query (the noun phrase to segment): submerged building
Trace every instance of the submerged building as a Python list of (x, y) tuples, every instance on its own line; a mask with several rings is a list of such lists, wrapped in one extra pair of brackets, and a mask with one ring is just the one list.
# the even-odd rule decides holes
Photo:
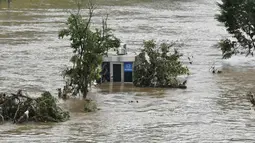
[(133, 82), (133, 68), (134, 68), (133, 64), (135, 60), (135, 55), (127, 54), (126, 47), (126, 45), (125, 45), (117, 50), (117, 54), (113, 55), (109, 55), (108, 57), (104, 57), (102, 65), (102, 74), (101, 81), (104, 82)]

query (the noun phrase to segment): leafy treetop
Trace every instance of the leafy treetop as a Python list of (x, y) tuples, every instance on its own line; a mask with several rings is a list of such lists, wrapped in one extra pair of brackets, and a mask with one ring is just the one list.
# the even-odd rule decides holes
[(220, 10), (220, 14), (216, 15), (216, 19), (220, 22), (224, 24), (228, 32), (236, 39), (235, 41), (228, 39), (220, 40), (219, 45), (221, 49), (223, 54), (223, 58), (230, 58), (233, 54), (237, 54), (239, 53), (249, 55), (253, 55), (253, 51), (255, 47), (254, 41), (255, 27), (255, 1), (253, 0), (222, 0), (222, 2), (217, 4), (219, 5)]

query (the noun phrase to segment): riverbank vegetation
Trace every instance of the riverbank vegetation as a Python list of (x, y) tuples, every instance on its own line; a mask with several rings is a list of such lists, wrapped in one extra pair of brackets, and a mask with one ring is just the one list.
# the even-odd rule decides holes
[(186, 88), (186, 81), (185, 81), (181, 83), (175, 78), (179, 75), (189, 74), (189, 72), (188, 68), (183, 66), (179, 59), (179, 58), (183, 55), (179, 53), (177, 49), (174, 49), (174, 43), (171, 44), (163, 43), (158, 46), (153, 40), (149, 40), (151, 41), (144, 41), (144, 45), (142, 50), (140, 54), (136, 57), (134, 65), (134, 80), (133, 82), (135, 86), (142, 87), (156, 87), (179, 88)]
[(229, 34), (231, 34), (232, 38), (226, 39), (224, 39), (219, 42), (219, 46), (221, 49), (223, 56), (224, 59), (229, 58), (233, 55), (240, 54), (242, 54), (247, 56), (251, 55), (252, 57), (254, 53), (255, 43), (255, 38), (254, 40), (255, 32), (255, 8), (254, 10), (255, 5), (255, 1), (253, 0), (222, 0), (222, 2), (217, 4), (219, 5), (220, 10), (220, 14), (216, 15), (216, 19), (220, 22), (223, 23), (227, 30)]

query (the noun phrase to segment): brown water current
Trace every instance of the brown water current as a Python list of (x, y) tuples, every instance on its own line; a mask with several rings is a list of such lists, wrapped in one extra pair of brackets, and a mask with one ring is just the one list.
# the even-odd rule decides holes
[[(110, 1), (109, 3), (98, 6), (93, 21), (97, 27), (101, 22), (102, 17), (109, 13), (108, 25), (115, 30), (114, 34), (127, 44), (130, 52), (137, 51), (141, 47), (143, 40), (155, 39), (157, 42), (178, 40), (180, 52), (184, 53), (183, 62), (188, 64), (187, 56), (193, 56), (193, 64), (188, 66), (191, 72), (187, 84), (188, 88), (184, 90), (178, 89), (161, 89), (139, 88), (134, 87), (130, 84), (105, 84), (93, 89), (89, 96), (97, 101), (100, 110), (95, 113), (85, 113), (81, 111), (83, 107), (82, 101), (72, 99), (66, 102), (60, 100), (61, 104), (71, 111), (71, 119), (66, 122), (54, 124), (33, 124), (15, 125), (8, 123), (0, 126), (0, 142), (90, 142), (185, 142), (255, 142), (255, 112), (244, 95), (247, 90), (253, 90), (255, 78), (254, 67), (254, 58), (234, 57), (228, 60), (221, 60), (221, 51), (213, 46), (221, 39), (229, 36), (223, 26), (214, 19), (214, 15), (218, 12), (216, 0), (176, 0), (138, 1), (133, 0), (131, 4)], [(64, 85), (61, 72), (67, 65), (72, 52), (69, 47), (68, 39), (61, 40), (57, 37), (59, 29), (64, 28), (70, 9), (55, 8), (41, 8), (37, 6), (18, 6), (17, 1), (13, 0), (13, 6), (7, 10), (5, 1), (0, 3), (0, 40), (0, 92), (12, 92), (18, 89), (22, 89), (31, 94), (37, 94), (44, 90), (48, 90), (55, 94), (57, 88)], [(222, 69), (223, 73), (215, 75), (209, 72), (209, 68), (214, 62), (217, 67)], [(128, 103), (132, 100), (139, 103)]]

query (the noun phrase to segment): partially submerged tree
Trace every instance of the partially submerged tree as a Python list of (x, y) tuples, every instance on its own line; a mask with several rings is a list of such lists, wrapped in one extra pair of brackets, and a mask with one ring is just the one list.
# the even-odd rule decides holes
[(234, 54), (246, 54), (246, 56), (251, 55), (253, 56), (253, 51), (255, 47), (254, 39), (255, 31), (255, 1), (253, 0), (222, 0), (222, 2), (217, 4), (219, 5), (220, 10), (220, 14), (216, 15), (216, 19), (220, 22), (224, 23), (224, 24), (227, 29), (228, 33), (229, 33), (233, 36), (234, 40), (226, 39), (222, 40), (219, 42), (219, 46), (222, 50), (223, 58), (229, 58)]
[(179, 75), (188, 74), (189, 72), (188, 68), (183, 66), (179, 59), (182, 55), (175, 49), (173, 48), (174, 44), (175, 43), (169, 44), (163, 43), (159, 46), (157, 46), (153, 40), (149, 40), (151, 41), (146, 41), (144, 42), (144, 46), (140, 53), (136, 58), (134, 65), (134, 78), (133, 82), (135, 86), (144, 87), (184, 87), (185, 83), (180, 83), (175, 79)]
[(21, 90), (20, 90), (16, 93), (18, 94), (13, 94), (9, 95), (5, 93), (0, 93), (0, 123), (4, 122), (5, 121), (12, 121), (15, 123), (21, 123), (27, 121), (48, 122), (60, 122), (68, 120), (70, 116), (69, 117), (69, 112), (65, 111), (64, 111), (57, 105), (57, 101), (49, 92), (45, 92), (41, 94), (41, 96), (37, 98), (33, 98), (22, 94)]
[(107, 27), (107, 18), (102, 20), (102, 27), (100, 28), (92, 29), (91, 24), (91, 20), (93, 16), (94, 6), (90, 0), (89, 5), (89, 15), (87, 19), (83, 19), (80, 13), (80, 8), (76, 14), (71, 14), (68, 19), (67, 24), (68, 28), (60, 31), (59, 36), (62, 38), (66, 36), (70, 36), (71, 46), (74, 54), (70, 60), (72, 62), (73, 66), (69, 68), (64, 71), (64, 77), (67, 81), (67, 86), (71, 86), (71, 91), (73, 95), (77, 95), (78, 93), (82, 94), (85, 99), (88, 92), (88, 85), (99, 77), (100, 67), (102, 62), (103, 56), (107, 55), (108, 50), (112, 48), (118, 48), (120, 45), (120, 40), (113, 35), (111, 29)]

